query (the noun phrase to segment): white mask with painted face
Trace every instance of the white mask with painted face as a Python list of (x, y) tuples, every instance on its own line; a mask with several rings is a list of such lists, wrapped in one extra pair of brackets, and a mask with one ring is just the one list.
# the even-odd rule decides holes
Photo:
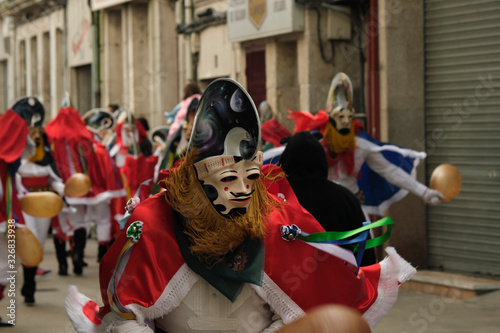
[(329, 117), (335, 121), (335, 126), (338, 132), (342, 134), (348, 134), (351, 128), (352, 123), (353, 121), (355, 110), (352, 108), (343, 108), (345, 109), (331, 111), (331, 116)]
[(223, 215), (229, 215), (234, 213), (243, 214), (248, 210), (254, 190), (253, 186), (255, 182), (259, 177), (263, 161), (262, 152), (258, 152), (253, 160), (247, 160), (232, 156), (216, 156), (205, 159), (194, 164), (197, 171), (198, 178), (208, 198), (219, 213)]
[(194, 165), (200, 183), (206, 196), (218, 213), (225, 217), (246, 214), (250, 205), (255, 182), (260, 177), (260, 170), (263, 161), (262, 154), (257, 151), (260, 140), (260, 124), (258, 114), (252, 99), (239, 83), (230, 79), (222, 78), (214, 81), (206, 88), (199, 101), (191, 135), (188, 152), (196, 148), (197, 155)]

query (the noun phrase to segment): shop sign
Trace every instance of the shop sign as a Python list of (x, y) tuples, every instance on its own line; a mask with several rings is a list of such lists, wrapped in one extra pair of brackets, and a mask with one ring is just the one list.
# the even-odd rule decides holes
[(228, 0), (228, 16), (227, 20), (229, 40), (231, 42), (238, 42), (279, 35), (304, 30), (304, 9), (296, 5), (294, 0)]
[(248, 0), (248, 8), (249, 16), (251, 21), (257, 29), (260, 29), (261, 25), (263, 21), (266, 16), (267, 10), (267, 0)]
[(67, 4), (67, 29), (68, 41), (67, 45), (68, 49), (68, 65), (71, 67), (90, 64), (93, 60), (92, 43), (92, 23), (91, 12), (87, 2), (79, 0), (69, 0)]

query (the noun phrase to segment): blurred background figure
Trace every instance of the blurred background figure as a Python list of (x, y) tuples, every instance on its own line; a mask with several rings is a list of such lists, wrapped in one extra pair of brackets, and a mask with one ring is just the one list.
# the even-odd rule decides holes
[(259, 109), (258, 109), (260, 117), (261, 125), (262, 147), (262, 151), (266, 151), (272, 148), (281, 146), (280, 140), (291, 135), (290, 131), (277, 120), (274, 112), (270, 105), (266, 101), (260, 102)]
[[(17, 169), (19, 168), (21, 156), (28, 158), (34, 155), (35, 148), (35, 144), (29, 135), (29, 130), (28, 126), (36, 122), (41, 118), (41, 114), (37, 114), (36, 110), (16, 107), (16, 110), (12, 109), (8, 109), (0, 118), (1, 125), (0, 128), (0, 157), (0, 300), (4, 298), (4, 292), (5, 288), (9, 283), (8, 240), (13, 238), (9, 238), (9, 230), (24, 226), (24, 220), (18, 196), (16, 176)], [(33, 107), (36, 103), (35, 99), (26, 98), (26, 102)], [(0, 326), (11, 326), (8, 322), (4, 322), (0, 317)]]
[(107, 107), (107, 111), (111, 112), (114, 118), (116, 119), (118, 116), (120, 112), (120, 108), (118, 104), (109, 104)]
[[(41, 127), (45, 114), (43, 106), (36, 97), (23, 97), (13, 104), (12, 110), (24, 120), (25, 124), (20, 123), (16, 128), (9, 127), (7, 113), (2, 118), (2, 127), (8, 127), (10, 134), (15, 136), (19, 130), (25, 131), (25, 125), (29, 134), (28, 141), (24, 140), (25, 134), (18, 137), (24, 150), (26, 141), (31, 151), (16, 158), (13, 165), (7, 168), (9, 179), (2, 179), (1, 182), (7, 186), (5, 193), (8, 209), (0, 220), (0, 224), (4, 222), (3, 217), (9, 219), (14, 218), (17, 223), (16, 227), (26, 226), (37, 239), (33, 240), (43, 244), (47, 235), (50, 225), (50, 218), (38, 218), (16, 210), (15, 203), (17, 199), (16, 189), (20, 191), (20, 197), (29, 192), (26, 187), (33, 191), (48, 190), (50, 185), (62, 193), (64, 187), (57, 175), (50, 168), (50, 156), (45, 156), (45, 146)], [(21, 294), (28, 305), (35, 302), (34, 295), (36, 288), (35, 279), (38, 267), (21, 258), (24, 279)], [(9, 140), (5, 139), (1, 143), (9, 148)], [(41, 163), (36, 165), (35, 161)], [(15, 156), (10, 156), (11, 160)], [(39, 250), (43, 251), (40, 246)], [(17, 148), (21, 151), (21, 147)]]
[[(147, 136), (146, 139), (142, 140), (140, 144), (140, 148), (142, 153), (147, 157), (152, 155), (154, 151), (153, 146), (151, 142)], [(148, 120), (144, 117), (139, 117), (137, 120), (141, 123), (146, 133), (148, 133), (150, 129)]]
[(305, 130), (316, 130), (322, 133), (324, 137), (322, 143), (327, 154), (329, 168), (328, 179), (346, 187), (358, 197), (362, 203), (366, 215), (373, 214), (383, 216), (385, 211), (391, 204), (400, 200), (410, 192), (420, 197), (428, 204), (438, 204), (443, 195), (437, 191), (429, 188), (416, 180), (416, 168), (421, 160), (427, 156), (424, 152), (419, 152), (389, 144), (377, 142), (362, 129), (362, 125), (354, 119), (353, 94), (351, 81), (345, 73), (338, 73), (332, 81), (326, 104), (326, 110), (321, 110), (314, 116), (308, 112), (290, 112), (290, 116), (295, 122), (294, 133)]
[(113, 139), (113, 131), (116, 125), (115, 124), (116, 122), (113, 113), (105, 109), (99, 108), (94, 109), (90, 110), (83, 115), (82, 118), (86, 125), (89, 130), (94, 133), (94, 139), (105, 146)]
[[(328, 180), (328, 166), (326, 154), (320, 142), (322, 134), (303, 131), (297, 133), (290, 137), (285, 139), (286, 147), (281, 156), (278, 164), (283, 170), (300, 204), (316, 218), (326, 231), (350, 231), (361, 227), (366, 220), (359, 201), (353, 193), (343, 186)], [(366, 249), (361, 265), (365, 266), (376, 263), (375, 253), (373, 249)]]
[(174, 115), (174, 119), (170, 125), (170, 129), (169, 134), (167, 141), (171, 139), (177, 132), (181, 126), (181, 124), (186, 117), (188, 110), (193, 99), (200, 99), (201, 95), (201, 90), (199, 86), (196, 82), (190, 82), (184, 86), (184, 93), (181, 102), (174, 107), (174, 109), (170, 115), (170, 116)]
[[(47, 191), (53, 191), (63, 198), (64, 194), (64, 184), (58, 173), (47, 138), (43, 128), (41, 124), (30, 129), (30, 135), (36, 146), (34, 155), (27, 159), (21, 159), (21, 165), (18, 171), (21, 181), (25, 193)], [(27, 226), (33, 233), (43, 247), (51, 225), (52, 218), (48, 217), (36, 217), (23, 212), (24, 218)], [(28, 280), (25, 280), (26, 288), (24, 294), (27, 303), (34, 303), (33, 295), (36, 288), (27, 287), (30, 285), (35, 286), (34, 277), (30, 284), (26, 284)], [(51, 272), (35, 267), (35, 271), (36, 275), (44, 275)], [(67, 271), (67, 266), (60, 266), (60, 273)], [(23, 268), (26, 270), (32, 270), (32, 268)], [(31, 276), (33, 274), (24, 274)]]
[(113, 227), (115, 223), (114, 216), (116, 212), (113, 205), (116, 201), (115, 198), (125, 197), (127, 192), (123, 185), (123, 181), (119, 171), (116, 165), (106, 149), (102, 144), (102, 138), (109, 137), (115, 126), (115, 121), (113, 116), (109, 111), (102, 109), (92, 109), (82, 116), (88, 130), (95, 134), (93, 145), (98, 162), (104, 175), (103, 180), (106, 182), (102, 184), (103, 195), (94, 203), (87, 206), (86, 216), (88, 223), (95, 222), (96, 226), (96, 235), (98, 243), (98, 253), (97, 260), (99, 263), (113, 241), (115, 232)]
[(186, 152), (191, 134), (194, 121), (196, 114), (199, 101), (201, 95), (195, 94), (190, 96), (181, 103), (181, 111), (179, 111), (178, 115), (183, 114), (185, 115), (184, 119), (181, 119), (180, 126), (174, 134), (172, 131), (172, 126), (170, 126), (165, 145), (163, 150), (160, 155), (160, 160), (155, 172), (155, 184), (152, 191), (153, 194), (158, 193), (161, 189), (157, 182), (158, 177), (160, 170), (168, 169), (172, 167), (176, 161), (180, 159)]
[(109, 200), (118, 196), (124, 196), (126, 193), (121, 182), (121, 178), (106, 149), (96, 140), (94, 130), (90, 132), (78, 111), (68, 106), (60, 109), (56, 117), (47, 124), (46, 131), (49, 142), (53, 146), (54, 156), (59, 173), (65, 184), (65, 193), (68, 188), (68, 181), (79, 175), (86, 180), (78, 186), (88, 186), (88, 191), (81, 193), (66, 193), (66, 200), (72, 207), (71, 211), (59, 213), (59, 221), (62, 226), (68, 221), (71, 227), (67, 236), (70, 240), (74, 274), (81, 275), (86, 264), (84, 260), (84, 253), (87, 237), (91, 229), (91, 220), (98, 212), (97, 227), (98, 241), (104, 242), (111, 242), (111, 221)]
[[(142, 122), (137, 119), (129, 109), (121, 109), (120, 115), (117, 119), (118, 123), (115, 130), (116, 134), (116, 142), (109, 152), (110, 156), (114, 159), (121, 175), (126, 192), (126, 196), (118, 198), (116, 204), (113, 203), (115, 211), (115, 221), (119, 221), (123, 218), (127, 201), (137, 193), (140, 188), (142, 192), (142, 197), (148, 197), (151, 193), (155, 176), (155, 169), (157, 165), (159, 157), (155, 154), (151, 154), (152, 146)], [(114, 234), (119, 231), (118, 223), (114, 223)], [(142, 151), (143, 147), (147, 147), (148, 150), (147, 155)], [(146, 145), (145, 141), (149, 141)]]

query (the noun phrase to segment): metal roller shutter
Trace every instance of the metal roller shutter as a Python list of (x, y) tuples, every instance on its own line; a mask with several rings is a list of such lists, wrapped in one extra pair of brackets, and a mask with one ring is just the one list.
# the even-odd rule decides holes
[(425, 0), (425, 101), (427, 157), (427, 179), (438, 164), (447, 163), (455, 165), (462, 173), (462, 188), (460, 194), (450, 202), (428, 208), (428, 261), (430, 268), (484, 275), (500, 276), (500, 0)]

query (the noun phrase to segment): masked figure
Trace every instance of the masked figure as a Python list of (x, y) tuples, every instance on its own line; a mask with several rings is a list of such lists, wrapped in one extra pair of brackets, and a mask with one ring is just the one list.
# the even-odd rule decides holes
[(103, 173), (107, 177), (101, 178), (106, 182), (100, 186), (109, 194), (107, 198), (86, 206), (86, 218), (88, 222), (95, 221), (96, 225), (96, 235), (98, 243), (98, 254), (97, 261), (100, 262), (113, 240), (116, 233), (114, 226), (117, 224), (115, 220), (116, 210), (112, 203), (116, 202), (115, 198), (124, 198), (126, 194), (121, 175), (114, 161), (109, 155), (104, 145), (109, 138), (114, 127), (114, 118), (111, 112), (103, 109), (94, 109), (87, 112), (82, 118), (86, 125), (88, 130), (94, 133), (94, 139), (93, 146), (97, 161)]
[[(9, 255), (15, 254), (10, 250), (15, 239), (13, 232), (15, 228), (25, 228), (26, 226), (19, 199), (19, 191), (22, 187), (16, 176), (17, 171), (21, 165), (21, 158), (29, 159), (35, 152), (35, 144), (29, 135), (30, 129), (39, 125), (43, 122), (44, 110), (42, 105), (36, 97), (22, 97), (0, 117), (0, 143), (0, 262), (0, 300), (4, 297), (4, 287), (9, 284), (9, 276), (8, 272), (13, 270), (12, 261), (9, 262)], [(34, 280), (36, 272), (36, 267), (23, 267), (25, 282), (21, 292), (32, 298), (34, 293)], [(5, 326), (9, 324), (0, 321), (0, 325)], [(35, 300), (27, 299), (29, 303)]]
[[(140, 148), (144, 140), (149, 140), (146, 131), (141, 122), (137, 120), (129, 110), (123, 108), (118, 119), (118, 124), (116, 128), (117, 137), (115, 146), (109, 152), (110, 156), (114, 159), (123, 179), (124, 186), (127, 192), (127, 195), (116, 200), (116, 204), (113, 203), (115, 211), (115, 220), (119, 221), (125, 213), (126, 202), (140, 192), (142, 192), (142, 197), (148, 197), (151, 193), (156, 166), (158, 162), (158, 155), (145, 156)], [(119, 226), (116, 222), (114, 225)]]
[[(110, 332), (153, 332), (157, 329), (169, 332), (221, 331), (244, 332), (275, 332), (304, 316), (305, 312), (319, 305), (332, 303), (353, 308), (357, 314), (364, 314), (365, 320), (374, 327), (394, 301), (398, 285), (414, 274), (414, 269), (394, 252), (384, 262), (356, 272), (352, 253), (335, 245), (327, 246), (329, 253), (292, 237), (285, 225), (294, 225), (308, 233), (325, 231), (320, 224), (299, 204), (281, 170), (275, 166), (262, 167), (262, 154), (259, 149), (260, 125), (256, 109), (250, 97), (238, 83), (229, 79), (218, 79), (208, 86), (201, 97), (186, 156), (160, 175), (160, 183), (166, 190), (130, 208), (132, 212), (119, 236), (100, 263), (100, 283), (104, 307), (97, 310), (97, 304), (72, 288), (66, 302), (68, 314), (78, 332), (92, 332), (103, 328)], [(82, 309), (96, 309), (89, 312)]]
[(262, 151), (264, 152), (275, 147), (279, 147), (281, 145), (280, 140), (287, 137), (291, 136), (291, 134), (285, 126), (284, 126), (277, 120), (274, 112), (270, 105), (266, 101), (262, 101), (259, 106), (259, 111), (261, 123), (262, 143)]
[[(116, 197), (124, 196), (126, 193), (120, 183), (120, 177), (107, 154), (106, 149), (95, 141), (94, 134), (88, 130), (78, 111), (68, 106), (60, 109), (57, 116), (50, 121), (46, 127), (47, 136), (52, 147), (58, 171), (65, 184), (73, 175), (82, 173), (88, 176), (91, 186), (87, 194), (83, 196), (75, 196), (67, 195), (66, 200), (73, 209), (66, 212), (62, 211), (58, 218), (62, 224), (68, 221), (71, 227), (73, 246), (72, 250), (73, 272), (77, 275), (83, 274), (84, 260), (84, 252), (87, 236), (90, 229), (90, 223), (87, 213), (90, 206), (94, 207), (104, 203), (104, 206), (109, 208), (109, 200)], [(111, 218), (107, 209), (107, 215), (101, 220), (107, 225), (111, 224)], [(99, 232), (99, 240), (102, 236), (105, 232)], [(109, 228), (105, 228), (109, 235)], [(97, 229), (101, 229), (100, 223)]]
[[(28, 192), (53, 191), (63, 198), (65, 186), (58, 173), (46, 135), (40, 121), (40, 124), (30, 129), (30, 135), (36, 145), (35, 154), (28, 159), (21, 159), (21, 165), (18, 171), (24, 190)], [(32, 231), (42, 246), (44, 245), (48, 232), (54, 218), (44, 217), (36, 217), (23, 212), (24, 217), (27, 227)], [(25, 281), (22, 294), (25, 298), (25, 303), (34, 303), (35, 281), (35, 275), (43, 275), (49, 272), (37, 267), (29, 267), (23, 266), (25, 273)], [(56, 253), (60, 262), (59, 275), (67, 275), (66, 252)], [(54, 236), (54, 242), (59, 242), (58, 238)], [(56, 244), (56, 252), (58, 247)]]
[(113, 115), (110, 111), (103, 109), (98, 108), (87, 111), (82, 117), (89, 130), (94, 133), (94, 137), (96, 141), (100, 143), (106, 147), (110, 142), (113, 138), (113, 130), (115, 127), (115, 119)]
[(348, 75), (339, 72), (333, 79), (328, 96), (325, 110), (320, 111), (314, 116), (308, 112), (290, 112), (290, 117), (294, 119), (295, 125), (294, 133), (305, 130), (319, 130), (324, 136), (323, 143), (328, 157), (329, 169), (328, 179), (346, 187), (359, 197), (366, 214), (384, 215), (386, 209), (393, 203), (403, 198), (409, 192), (421, 197), (428, 204), (438, 204), (443, 195), (437, 191), (429, 188), (416, 180), (416, 168), (421, 160), (427, 157), (425, 153), (377, 142), (362, 130), (361, 124), (354, 119), (352, 85)]

